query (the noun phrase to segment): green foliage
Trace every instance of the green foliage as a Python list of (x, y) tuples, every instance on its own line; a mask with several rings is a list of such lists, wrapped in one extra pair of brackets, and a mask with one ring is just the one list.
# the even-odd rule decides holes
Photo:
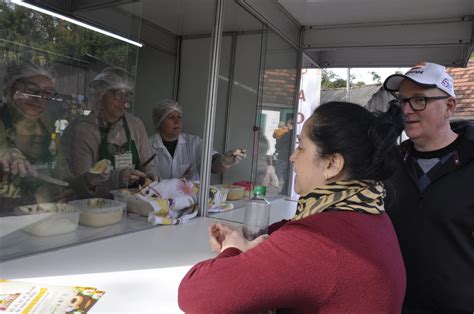
[(321, 88), (324, 89), (331, 89), (345, 87), (346, 85), (346, 80), (345, 80), (341, 78), (333, 72), (329, 70), (323, 70), (322, 73), (321, 84)]
[[(322, 72), (321, 83), (321, 89), (326, 89), (345, 88), (347, 84), (347, 80), (341, 78), (333, 72), (329, 70), (323, 70)], [(352, 73), (350, 76), (350, 84), (352, 87), (357, 86), (364, 86), (366, 82), (359, 81), (356, 83), (354, 83), (355, 79), (355, 77)]]
[(368, 72), (372, 75), (372, 80), (378, 83), (381, 83), (381, 78), (379, 74), (374, 71), (370, 71), (372, 72)]
[(64, 62), (68, 59), (79, 59), (85, 61), (92, 59), (98, 60), (102, 63), (127, 68), (128, 59), (135, 60), (137, 48), (132, 48), (127, 44), (109, 37), (34, 11), (7, 3), (0, 0), (0, 64), (29, 61), (42, 64), (46, 62), (57, 61)]

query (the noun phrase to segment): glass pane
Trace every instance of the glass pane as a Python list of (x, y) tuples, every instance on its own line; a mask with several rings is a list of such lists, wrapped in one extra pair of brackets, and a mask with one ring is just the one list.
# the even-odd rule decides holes
[[(137, 214), (121, 214), (124, 208), (111, 203), (113, 198), (128, 201), (140, 183), (123, 169), (136, 166), (150, 177), (158, 174), (155, 157), (147, 167), (142, 165), (155, 153), (168, 152), (166, 147), (158, 148), (149, 144), (148, 136), (157, 135), (152, 110), (164, 99), (177, 99), (183, 108), (183, 132), (202, 135), (204, 120), (204, 113), (209, 67), (209, 49), (213, 18), (213, 0), (202, 6), (193, 1), (161, 1), (95, 4), (91, 2), (73, 3), (67, 10), (55, 1), (47, 4), (59, 11), (70, 11), (73, 16), (145, 45), (140, 48), (134, 45), (41, 13), (0, 0), (0, 60), (1, 88), (6, 94), (0, 98), (2, 118), (0, 125), (0, 156), (3, 160), (23, 160), (26, 168), (18, 168), (18, 161), (10, 164), (12, 172), (2, 169), (0, 199), (0, 261), (46, 250), (147, 228), (154, 227), (147, 219), (151, 203), (140, 203), (127, 209)], [(79, 213), (76, 208), (104, 208), (113, 213), (106, 219), (81, 214), (78, 225)], [(93, 167), (101, 159), (109, 159), (116, 168), (108, 175), (105, 167)]]
[(256, 133), (254, 127), (256, 123), (256, 111), (259, 94), (259, 81), (263, 32), (263, 25), (236, 3), (232, 1), (226, 1), (224, 12), (224, 29), (219, 77), (217, 109), (215, 122), (214, 143), (214, 148), (221, 153), (238, 150), (246, 150), (247, 158), (243, 159), (237, 164), (222, 174), (216, 174), (212, 176), (211, 184), (227, 193), (227, 199), (234, 210), (226, 213), (221, 217), (221, 213), (215, 213), (219, 209), (210, 209), (210, 214), (217, 218), (223, 218), (242, 222), (243, 214), (242, 210), (235, 210), (243, 207), (249, 195), (250, 183), (253, 179), (252, 172), (252, 166), (257, 148), (256, 143)]
[[(288, 121), (290, 127), (294, 115), (298, 52), (278, 36), (256, 20), (244, 10), (235, 4), (226, 3), (224, 23), (224, 37), (221, 58), (219, 89), (218, 113), (214, 138), (216, 145), (224, 151), (235, 149), (246, 149), (248, 157), (226, 172), (222, 177), (214, 176), (212, 183), (223, 183), (228, 190), (228, 199), (235, 210), (209, 214), (214, 217), (243, 223), (244, 207), (255, 185), (266, 185), (266, 197), (271, 200), (284, 197), (287, 192), (282, 193), (282, 189), (288, 190), (286, 183), (290, 169), (288, 164), (291, 142), (291, 129), (285, 137), (279, 136), (278, 144), (273, 135), (278, 126), (280, 120)], [(274, 164), (276, 148), (280, 149), (282, 161), (279, 165), (283, 179), (279, 179)], [(286, 165), (282, 162), (286, 158)]]
[(293, 133), (295, 117), (296, 86), (298, 53), (295, 49), (274, 33), (270, 32), (268, 36), (263, 87), (263, 101), (259, 110), (260, 136), (256, 177), (257, 184), (266, 185), (269, 196), (289, 195), (292, 169), (289, 160), (292, 150)]

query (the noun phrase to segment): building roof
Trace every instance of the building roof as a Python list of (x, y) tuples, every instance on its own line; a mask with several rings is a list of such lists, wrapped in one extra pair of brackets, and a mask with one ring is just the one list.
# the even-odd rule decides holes
[(474, 119), (474, 60), (472, 59), (468, 63), (467, 68), (448, 68), (447, 71), (453, 78), (455, 82), (455, 90), (457, 102), (457, 108), (454, 115), (455, 117), (464, 118), (469, 118)]
[(346, 98), (346, 89), (344, 88), (321, 90), (321, 104), (331, 101), (347, 101), (365, 106), (372, 96), (374, 94), (379, 90), (382, 84), (370, 84), (372, 85), (355, 86), (350, 89), (349, 99)]

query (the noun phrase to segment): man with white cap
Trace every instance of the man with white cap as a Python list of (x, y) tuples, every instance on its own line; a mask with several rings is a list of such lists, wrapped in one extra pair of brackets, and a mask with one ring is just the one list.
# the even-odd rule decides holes
[(104, 159), (110, 160), (114, 169), (109, 179), (96, 186), (91, 193), (97, 196), (106, 196), (112, 190), (126, 187), (146, 177), (157, 179), (158, 173), (154, 163), (146, 163), (152, 155), (151, 148), (147, 139), (148, 137), (142, 121), (138, 118), (126, 112), (133, 89), (133, 82), (131, 77), (124, 69), (114, 67), (103, 70), (91, 83), (91, 95), (90, 102), (92, 106), (92, 111), (89, 115), (80, 117), (73, 121), (65, 130), (62, 139), (63, 148), (67, 162), (73, 174), (78, 175), (88, 171), (98, 161)]
[(409, 139), (400, 145), (401, 159), (401, 168), (387, 183), (394, 190), (387, 199), (387, 211), (391, 218), (396, 229), (404, 259), (407, 275), (407, 287), (403, 313), (474, 313), (474, 131), (474, 126), (467, 124), (458, 128), (451, 127), (449, 119), (453, 116), (456, 105), (453, 79), (445, 72), (444, 66), (432, 63), (422, 63), (409, 70), (405, 75), (397, 74), (388, 77), (384, 83), (384, 88), (397, 96), (396, 102), (401, 106), (405, 121), (405, 131)]
[[(199, 136), (181, 133), (182, 129), (182, 121), (181, 123), (182, 109), (175, 100), (164, 100), (159, 103), (157, 107), (153, 109), (153, 120), (157, 133), (150, 137), (150, 142), (153, 150), (157, 155), (157, 159), (160, 177), (164, 179), (186, 177), (193, 180), (199, 180), (202, 152), (202, 140)], [(222, 173), (238, 163), (242, 158), (246, 158), (246, 149), (233, 149), (222, 155), (214, 151), (212, 159), (212, 173)]]

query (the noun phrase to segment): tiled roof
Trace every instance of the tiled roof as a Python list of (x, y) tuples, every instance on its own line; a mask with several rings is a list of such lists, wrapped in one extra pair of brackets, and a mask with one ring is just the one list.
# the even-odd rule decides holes
[(459, 117), (468, 118), (466, 117), (474, 118), (474, 60), (470, 60), (466, 68), (448, 68), (447, 71), (453, 78), (455, 82), (455, 90), (457, 101), (457, 108), (455, 113), (455, 117)]
[(327, 90), (323, 89), (321, 91), (321, 104), (331, 101), (347, 101), (359, 104), (365, 106), (369, 100), (380, 88), (382, 84), (375, 84), (371, 85), (367, 85), (351, 87), (350, 92), (349, 99), (346, 98), (346, 88), (328, 89)]

